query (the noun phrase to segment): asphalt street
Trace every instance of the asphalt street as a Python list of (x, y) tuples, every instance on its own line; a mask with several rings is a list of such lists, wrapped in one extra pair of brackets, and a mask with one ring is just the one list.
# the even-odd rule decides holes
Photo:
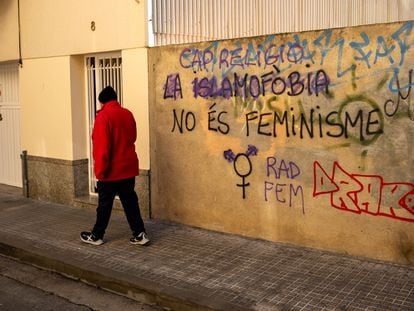
[(89, 310), (122, 311), (159, 311), (163, 308), (147, 305), (139, 302), (101, 289), (77, 280), (70, 279), (56, 273), (49, 271), (40, 269), (0, 255), (0, 311), (33, 311), (37, 310), (42, 311), (85, 311)]

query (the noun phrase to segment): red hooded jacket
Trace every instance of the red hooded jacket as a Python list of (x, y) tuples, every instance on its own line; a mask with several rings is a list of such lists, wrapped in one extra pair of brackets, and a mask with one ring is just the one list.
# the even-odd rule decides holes
[(92, 135), (93, 147), (94, 168), (95, 176), (100, 181), (115, 181), (134, 177), (139, 174), (139, 161), (135, 149), (135, 143), (137, 136), (135, 119), (130, 111), (121, 107), (117, 101), (113, 100), (104, 104), (98, 113), (95, 121)]

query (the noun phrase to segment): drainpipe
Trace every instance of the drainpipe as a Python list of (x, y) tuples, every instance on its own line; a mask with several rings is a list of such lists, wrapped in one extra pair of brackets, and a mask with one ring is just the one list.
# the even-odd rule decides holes
[(148, 174), (148, 189), (149, 195), (148, 193), (149, 201), (148, 203), (149, 205), (148, 218), (151, 219), (152, 219), (152, 212), (151, 195), (152, 197), (151, 188), (151, 169), (149, 169)]
[(28, 180), (28, 173), (27, 156), (27, 152), (28, 151), (24, 150), (21, 155), (22, 169), (22, 178), (23, 190), (23, 194), (25, 197), (29, 197)]
[(18, 12), (18, 41), (19, 59), (19, 64), (21, 68), (23, 66), (22, 57), (21, 39), (21, 26), (20, 19), (21, 21), (20, 14), (20, 0), (18, 0), (17, 2), (18, 8), (17, 6)]

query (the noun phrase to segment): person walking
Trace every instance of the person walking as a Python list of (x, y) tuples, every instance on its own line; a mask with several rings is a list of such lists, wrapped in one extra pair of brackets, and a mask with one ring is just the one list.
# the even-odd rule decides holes
[(117, 100), (117, 94), (111, 86), (107, 86), (99, 93), (98, 100), (103, 105), (97, 114), (92, 133), (94, 168), (94, 172), (97, 179), (98, 201), (96, 212), (96, 222), (92, 230), (81, 232), (80, 237), (83, 242), (94, 245), (100, 245), (104, 243), (103, 238), (110, 219), (114, 200), (117, 194), (120, 198), (128, 223), (132, 231), (131, 244), (146, 245), (149, 241), (139, 209), (138, 197), (135, 191), (135, 178), (139, 173), (139, 161), (135, 149), (135, 143), (137, 136), (136, 123), (132, 113), (121, 106)]

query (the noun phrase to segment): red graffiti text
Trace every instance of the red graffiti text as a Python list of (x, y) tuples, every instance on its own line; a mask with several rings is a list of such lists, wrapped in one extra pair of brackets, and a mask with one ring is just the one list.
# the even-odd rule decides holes
[(332, 172), (328, 173), (321, 165), (318, 161), (314, 161), (314, 185), (313, 196), (330, 195), (331, 206), (340, 210), (352, 212), (360, 214), (365, 213), (376, 216), (384, 216), (405, 221), (414, 222), (414, 184), (402, 182), (385, 183), (381, 176), (375, 175), (367, 175), (351, 174), (347, 172), (335, 161), (333, 165)]

